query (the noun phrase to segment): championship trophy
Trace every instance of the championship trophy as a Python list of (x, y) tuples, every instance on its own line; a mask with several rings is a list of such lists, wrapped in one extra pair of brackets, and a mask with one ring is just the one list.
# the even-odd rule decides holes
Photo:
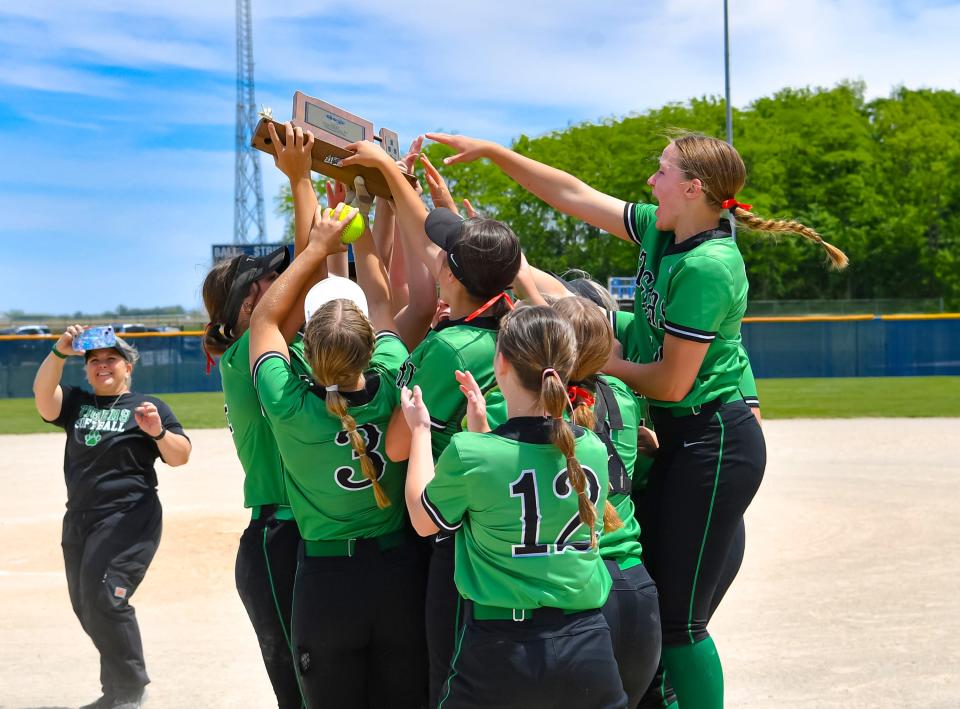
[[(356, 176), (363, 176), (369, 194), (388, 199), (392, 197), (387, 181), (378, 169), (355, 165), (342, 167), (341, 160), (353, 154), (345, 148), (348, 144), (362, 140), (379, 141), (386, 153), (396, 160), (400, 159), (399, 140), (396, 132), (382, 127), (375, 136), (373, 123), (330, 104), (297, 91), (294, 96), (292, 124), (312, 133), (315, 138), (312, 150), (312, 170), (334, 179), (348, 186), (352, 186)], [(277, 121), (265, 110), (256, 128), (252, 141), (252, 146), (275, 157), (275, 150), (267, 127), (269, 123), (273, 123), (280, 141), (285, 141), (285, 131), (281, 122)], [(415, 176), (403, 173), (410, 183), (415, 184)]]

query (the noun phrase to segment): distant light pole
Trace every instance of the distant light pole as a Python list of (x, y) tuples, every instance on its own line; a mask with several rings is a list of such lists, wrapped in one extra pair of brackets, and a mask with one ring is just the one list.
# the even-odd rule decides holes
[[(723, 7), (724, 13), (724, 57), (725, 79), (725, 97), (726, 119), (726, 139), (729, 145), (733, 146), (732, 119), (732, 109), (730, 93), (730, 73), (729, 50), (728, 9), (728, 0), (724, 0)], [(733, 210), (730, 210), (731, 214), (730, 224), (732, 237), (736, 240), (736, 224), (733, 215)]]
[(724, 0), (723, 6), (724, 12), (724, 56), (725, 78), (726, 129), (726, 139), (729, 144), (733, 146), (732, 121), (732, 110), (730, 92), (730, 72), (729, 49), (728, 12), (728, 0)]

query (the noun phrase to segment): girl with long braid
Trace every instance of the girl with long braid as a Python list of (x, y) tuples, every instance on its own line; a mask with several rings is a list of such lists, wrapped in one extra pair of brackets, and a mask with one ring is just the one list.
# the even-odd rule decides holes
[(623, 358), (614, 355), (603, 369), (646, 397), (660, 444), (646, 496), (645, 560), (659, 590), (664, 649), (663, 662), (683, 709), (711, 709), (723, 706), (723, 676), (719, 655), (707, 628), (711, 604), (742, 516), (760, 485), (767, 456), (763, 435), (739, 388), (748, 362), (741, 345), (740, 326), (746, 309), (748, 286), (743, 260), (731, 231), (731, 218), (753, 231), (797, 233), (822, 247), (835, 269), (846, 266), (847, 257), (813, 230), (797, 222), (758, 218), (737, 197), (747, 178), (743, 161), (732, 146), (708, 136), (684, 134), (667, 144), (656, 172), (647, 179), (658, 205), (627, 202), (594, 189), (572, 175), (537, 162), (490, 142), (459, 136), (427, 134), (457, 151), (446, 164), (489, 158), (512, 179), (555, 208), (640, 247), (634, 321), (621, 340)]
[[(293, 595), (291, 640), (301, 689), (308, 707), (420, 709), (427, 699), (424, 606), (425, 572), (415, 537), (409, 532), (403, 501), (405, 466), (386, 459), (385, 431), (400, 397), (393, 383), (408, 353), (397, 333), (385, 274), (368, 228), (353, 245), (359, 285), (340, 277), (323, 280), (307, 293), (304, 350), (313, 377), (303, 378), (291, 367), (280, 326), (295, 303), (297, 294), (328, 253), (343, 250), (338, 237), (352, 215), (340, 221), (341, 209), (318, 217), (311, 232), (308, 246), (260, 300), (250, 324), (250, 359), (258, 396), (285, 465), (287, 495), (302, 539)], [(380, 223), (392, 226), (392, 213)]]
[(402, 409), (412, 435), (405, 496), (412, 523), (421, 536), (444, 531), (455, 536), (455, 584), (464, 601), (464, 619), (459, 628), (450, 673), (440, 695), (439, 708), (486, 707), (574, 706), (583, 709), (627, 706), (613, 654), (609, 629), (600, 611), (611, 589), (611, 579), (599, 555), (598, 542), (609, 483), (606, 447), (593, 432), (566, 422), (563, 417), (568, 407), (567, 380), (576, 362), (576, 339), (569, 324), (548, 307), (532, 306), (515, 310), (502, 318), (494, 364), (495, 377), (507, 403), (508, 420), (489, 433), (472, 432), (486, 427), (482, 391), (471, 378), (460, 377), (467, 399), (470, 431), (455, 433), (434, 466), (431, 450), (431, 417), (418, 386), (402, 389)]

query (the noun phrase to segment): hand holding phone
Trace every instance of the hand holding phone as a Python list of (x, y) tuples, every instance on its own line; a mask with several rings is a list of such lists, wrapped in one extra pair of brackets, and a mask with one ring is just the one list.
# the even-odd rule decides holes
[(72, 340), (72, 346), (74, 351), (81, 352), (97, 349), (113, 347), (116, 343), (116, 337), (113, 327), (108, 325), (92, 327), (86, 329)]

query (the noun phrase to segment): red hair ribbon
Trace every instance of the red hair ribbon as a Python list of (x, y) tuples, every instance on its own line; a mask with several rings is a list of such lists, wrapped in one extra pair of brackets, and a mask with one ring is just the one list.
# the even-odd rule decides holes
[(721, 203), (721, 208), (726, 209), (732, 209), (739, 208), (745, 211), (749, 211), (752, 209), (752, 205), (744, 203), (738, 202), (734, 197), (729, 199), (725, 200)]
[(577, 406), (580, 402), (591, 408), (595, 405), (595, 398), (590, 391), (578, 386), (572, 385), (568, 387), (568, 396), (572, 406)]
[(512, 311), (514, 308), (514, 304), (509, 295), (504, 291), (494, 296), (485, 303), (479, 308), (465, 318), (465, 322), (469, 322), (477, 317), (486, 310), (493, 306), (496, 302), (502, 298), (507, 304), (508, 308)]
[[(211, 372), (212, 366), (216, 363), (212, 357), (207, 349), (205, 342), (203, 342), (202, 346), (206, 359), (206, 367), (205, 372), (208, 377)], [(203, 330), (208, 331), (212, 323), (208, 323)]]

